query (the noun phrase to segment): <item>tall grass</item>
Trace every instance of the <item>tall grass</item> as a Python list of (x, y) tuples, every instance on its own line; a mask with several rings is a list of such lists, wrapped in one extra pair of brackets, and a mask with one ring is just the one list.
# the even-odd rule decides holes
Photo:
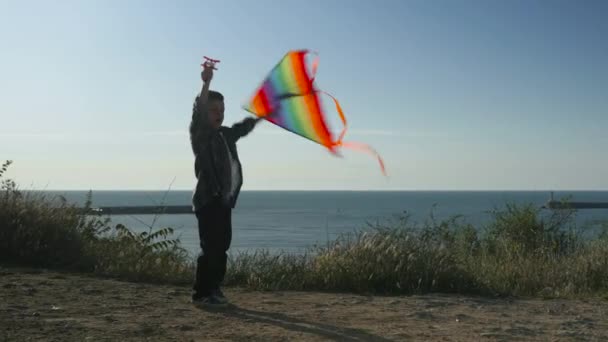
[[(591, 239), (582, 237), (583, 229), (576, 226), (572, 210), (542, 210), (531, 205), (507, 204), (504, 208), (492, 210), (491, 219), (485, 227), (474, 227), (458, 216), (439, 221), (432, 214), (423, 222), (413, 222), (407, 214), (385, 224), (379, 224), (340, 237), (326, 246), (310, 248), (304, 255), (274, 254), (264, 250), (241, 254), (230, 258), (225, 284), (261, 290), (312, 290), (383, 294), (405, 294), (434, 292), (557, 297), (599, 295), (608, 295), (608, 225)], [(0, 262), (42, 267), (59, 268), (89, 272), (131, 280), (186, 284), (192, 281), (194, 264), (177, 239), (172, 238), (173, 231), (170, 227), (135, 233), (121, 225), (112, 226), (110, 219), (88, 213), (91, 202), (90, 193), (83, 210), (67, 203), (64, 198), (48, 198), (41, 193), (21, 192), (13, 181), (2, 178), (11, 162), (6, 162), (0, 170)]]
[(62, 196), (50, 197), (41, 192), (21, 191), (13, 180), (3, 178), (11, 162), (7, 160), (0, 170), (0, 263), (89, 272), (137, 281), (184, 283), (191, 281), (192, 264), (187, 253), (179, 244), (179, 240), (169, 238), (174, 233), (171, 227), (155, 229), (151, 226), (148, 232), (135, 233), (120, 224), (112, 226), (110, 220), (90, 211), (92, 199), (90, 191), (82, 208), (68, 203)]
[(546, 214), (530, 205), (509, 205), (504, 209), (492, 211), (493, 218), (488, 226), (477, 229), (457, 217), (437, 222), (433, 217), (420, 224), (411, 221), (407, 216), (386, 225), (376, 225), (365, 231), (342, 236), (326, 248), (318, 248), (303, 256), (273, 255), (267, 253), (243, 254), (234, 259), (229, 270), (228, 283), (272, 290), (283, 289), (341, 291), (378, 294), (406, 294), (434, 292), (557, 297), (582, 296), (597, 294), (608, 294), (608, 234), (604, 233), (591, 240), (581, 238), (581, 230), (574, 225), (573, 211), (553, 211)]

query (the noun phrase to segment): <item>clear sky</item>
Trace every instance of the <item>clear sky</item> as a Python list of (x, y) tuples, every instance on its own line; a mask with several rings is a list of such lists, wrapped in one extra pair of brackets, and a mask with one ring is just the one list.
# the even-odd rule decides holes
[(473, 1), (339, 0), (175, 1), (0, 1), (0, 159), (15, 160), (9, 174), (24, 188), (49, 189), (168, 189), (192, 189), (194, 185), (193, 158), (187, 134), (193, 98), (200, 88), (200, 65), (203, 54), (222, 59), (212, 85), (226, 96), (226, 125), (251, 115), (240, 108), (270, 69), (288, 50), (306, 48), (320, 52), (320, 64), (317, 85), (340, 99), (351, 127), (346, 139), (373, 145), (384, 157), (390, 177), (384, 179), (375, 160), (364, 154), (346, 151), (343, 159), (332, 156), (320, 146), (265, 122), (238, 144), (245, 173), (245, 189), (510, 190), (608, 189), (608, 1)]

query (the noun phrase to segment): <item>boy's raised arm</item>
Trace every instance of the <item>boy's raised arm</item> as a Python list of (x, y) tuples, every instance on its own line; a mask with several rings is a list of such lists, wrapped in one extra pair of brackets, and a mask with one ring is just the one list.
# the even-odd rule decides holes
[(190, 125), (190, 137), (192, 149), (195, 155), (202, 157), (196, 159), (195, 168), (197, 179), (200, 172), (208, 175), (212, 180), (209, 185), (213, 188), (213, 194), (220, 193), (219, 185), (213, 167), (211, 159), (203, 155), (208, 153), (209, 142), (211, 138), (213, 130), (208, 118), (208, 96), (210, 83), (213, 73), (211, 68), (205, 68), (201, 75), (203, 80), (203, 86), (201, 91), (194, 101), (192, 117)]
[[(204, 147), (200, 144), (206, 142), (210, 132), (211, 132), (211, 128), (208, 117), (207, 96), (208, 93), (203, 90), (196, 98), (194, 102), (192, 114), (192, 119), (190, 125), (190, 134), (192, 142), (193, 152), (198, 153), (200, 149)], [(208, 88), (208, 84), (202, 88)]]
[(196, 97), (193, 110), (192, 123), (191, 121), (190, 131), (191, 135), (197, 135), (203, 133), (203, 134), (210, 129), (210, 124), (208, 118), (208, 113), (207, 109), (209, 89), (211, 80), (213, 76), (213, 72), (212, 68), (205, 68), (201, 74), (201, 77), (203, 81), (203, 85), (200, 94)]

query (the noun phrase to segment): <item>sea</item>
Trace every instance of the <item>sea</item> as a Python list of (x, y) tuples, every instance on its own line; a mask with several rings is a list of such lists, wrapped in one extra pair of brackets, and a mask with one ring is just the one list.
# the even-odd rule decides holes
[[(481, 229), (492, 219), (491, 210), (504, 208), (508, 204), (532, 204), (540, 207), (550, 199), (551, 193), (547, 191), (382, 191), (243, 191), (233, 212), (233, 235), (230, 253), (250, 252), (262, 249), (272, 252), (303, 253), (312, 247), (326, 245), (341, 235), (367, 230), (378, 224), (388, 224), (408, 214), (411, 223), (423, 223), (432, 214), (437, 221), (457, 215), (461, 215), (461, 220)], [(194, 214), (165, 214), (161, 215), (120, 215), (110, 216), (112, 227), (120, 223), (137, 232), (168, 227), (172, 227), (175, 231), (173, 238), (179, 238), (181, 245), (194, 257), (200, 252), (197, 222)], [(92, 206), (190, 205), (192, 191), (92, 191)], [(574, 219), (578, 226), (593, 228), (608, 220), (608, 209), (583, 209), (576, 212)], [(555, 199), (567, 198), (572, 201), (585, 201), (608, 202), (608, 191), (556, 191), (553, 195)], [(46, 191), (51, 196), (62, 195), (71, 203), (83, 205), (88, 191)]]

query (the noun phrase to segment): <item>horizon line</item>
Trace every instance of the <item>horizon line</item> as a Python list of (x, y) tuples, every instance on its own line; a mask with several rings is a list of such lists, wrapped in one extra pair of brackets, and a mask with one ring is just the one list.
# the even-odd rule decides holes
[[(245, 189), (241, 190), (241, 193), (248, 192), (571, 192), (569, 191), (578, 192), (608, 192), (608, 188), (604, 189), (587, 189), (581, 188), (583, 189)], [(113, 191), (134, 192), (148, 191), (161, 192), (168, 192), (177, 191), (181, 192), (185, 191), (192, 192), (194, 189), (107, 189), (63, 189), (25, 190), (22, 191), (81, 191), (86, 192), (90, 191), (95, 192), (109, 192)]]

